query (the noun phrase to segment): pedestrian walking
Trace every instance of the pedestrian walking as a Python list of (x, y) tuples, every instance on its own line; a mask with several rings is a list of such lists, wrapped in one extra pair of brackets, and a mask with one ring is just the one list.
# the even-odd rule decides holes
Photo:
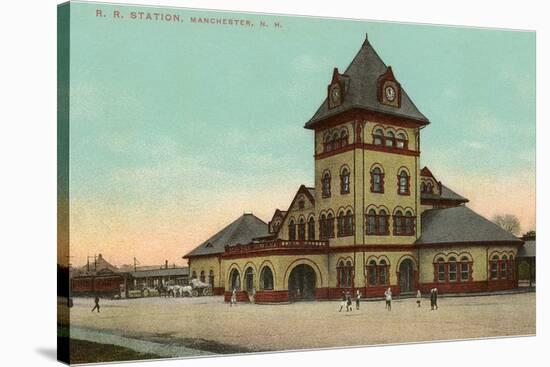
[(341, 305), (339, 312), (341, 312), (343, 308), (347, 303), (346, 295), (344, 291), (342, 291), (342, 295), (341, 302), (340, 307)]
[(417, 290), (416, 297), (416, 301), (418, 309), (419, 308), (421, 307), (421, 294), (420, 290)]
[(353, 310), (352, 305), (352, 297), (350, 292), (348, 291), (346, 294), (346, 312), (351, 311)]
[(438, 289), (436, 288), (434, 288), (434, 304), (436, 311), (438, 308)]
[(392, 295), (391, 288), (389, 288), (384, 292), (386, 304), (386, 309), (389, 311), (391, 311)]
[(437, 300), (438, 296), (437, 292), (437, 288), (433, 288), (430, 292), (430, 300), (431, 310), (436, 310), (438, 309)]
[(97, 309), (98, 314), (100, 312), (99, 297), (96, 295), (94, 299), (94, 302), (95, 304), (91, 311), (92, 312)]
[(356, 310), (359, 310), (360, 306), (361, 293), (358, 289), (356, 292), (356, 301), (355, 299), (356, 305)]
[(231, 296), (230, 303), (230, 307), (236, 306), (237, 300), (236, 289), (233, 289)]

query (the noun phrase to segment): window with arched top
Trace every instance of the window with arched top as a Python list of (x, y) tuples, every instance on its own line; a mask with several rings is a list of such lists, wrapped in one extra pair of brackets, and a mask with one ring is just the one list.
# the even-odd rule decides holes
[(384, 139), (384, 134), (382, 129), (378, 128), (374, 130), (373, 135), (373, 143), (376, 145), (383, 145)]
[(404, 235), (405, 233), (404, 223), (403, 214), (401, 210), (397, 210), (394, 215), (393, 217), (394, 229), (394, 235)]
[(338, 280), (338, 288), (349, 288), (353, 287), (353, 268), (352, 264), (349, 260), (344, 263), (341, 259), (338, 264), (337, 273), (338, 277), (337, 282)]
[(346, 194), (350, 193), (350, 172), (346, 167), (342, 169), (340, 177), (340, 185), (341, 191), (340, 189), (341, 194)]
[(323, 214), (320, 216), (319, 223), (319, 235), (321, 240), (324, 240), (328, 238), (328, 228), (327, 219), (325, 214)]
[(338, 237), (346, 236), (345, 235), (345, 214), (342, 210), (338, 215), (337, 222), (337, 231)]
[(371, 186), (370, 188), (372, 193), (383, 193), (384, 191), (384, 175), (382, 171), (379, 167), (375, 167), (370, 171), (371, 177)]
[(343, 130), (341, 133), (340, 139), (341, 141), (341, 146), (343, 147), (347, 146), (349, 142), (348, 139), (348, 134), (346, 130)]
[(290, 241), (296, 240), (296, 227), (295, 223), (293, 219), (291, 219), (288, 226), (288, 237)]
[(383, 259), (381, 260), (380, 260), (378, 268), (378, 276), (379, 284), (383, 285), (386, 284), (387, 284), (387, 265), (388, 265), (384, 259)]
[(322, 178), (322, 194), (323, 198), (326, 198), (331, 196), (331, 177), (329, 172), (325, 172)]
[(461, 281), (468, 281), (470, 278), (470, 262), (467, 256), (462, 256), (460, 260), (460, 277)]
[(402, 149), (407, 149), (408, 143), (407, 138), (405, 134), (400, 132), (400, 133), (397, 134), (396, 140), (396, 144), (397, 148)]
[(499, 259), (498, 255), (493, 255), (490, 261), (490, 276), (492, 280), (495, 280), (499, 278)]
[(238, 270), (237, 269), (233, 269), (230, 274), (230, 284), (231, 290), (240, 290), (240, 275)]
[(191, 279), (196, 279), (197, 277), (197, 275), (196, 271), (192, 271), (192, 275)]
[(261, 271), (260, 276), (260, 288), (263, 290), (273, 290), (274, 286), (274, 280), (273, 273), (270, 267), (268, 266), (264, 266)]
[(507, 278), (508, 274), (508, 259), (506, 255), (503, 255), (500, 264), (500, 278), (505, 279)]
[(308, 221), (308, 240), (315, 240), (315, 219), (312, 217), (310, 217)]
[(300, 241), (304, 241), (306, 236), (305, 220), (303, 217), (299, 219), (298, 228), (298, 240)]
[(415, 233), (415, 218), (410, 210), (405, 211), (404, 224), (404, 234), (407, 235), (414, 235)]
[(431, 183), (432, 182), (428, 182), (426, 186), (426, 190), (425, 188), (426, 193), (433, 194), (433, 187)]
[(399, 195), (409, 195), (410, 193), (409, 189), (410, 187), (410, 179), (408, 174), (404, 169), (402, 170), (401, 170), (397, 177), (398, 179), (398, 189), (397, 191)]
[(420, 188), (421, 192), (422, 193), (426, 193), (426, 186), (424, 182), (421, 182)]
[(445, 281), (446, 279), (446, 266), (444, 258), (440, 257), (437, 260), (436, 264), (437, 270), (437, 280), (441, 282)]
[(335, 151), (341, 147), (341, 142), (339, 136), (337, 132), (335, 132), (332, 139), (333, 141), (333, 147)]
[(354, 220), (353, 213), (352, 211), (348, 209), (345, 216), (345, 227), (347, 235), (353, 235), (354, 233)]
[(377, 285), (377, 265), (375, 260), (370, 260), (367, 266), (367, 276), (368, 284), (369, 286), (373, 286)]
[(456, 281), (457, 279), (457, 265), (456, 258), (454, 257), (450, 257), (448, 263), (449, 261), (449, 266), (448, 275), (449, 281)]
[(328, 238), (332, 238), (336, 237), (333, 235), (335, 234), (334, 229), (334, 218), (331, 212), (327, 216), (327, 230)]
[(324, 152), (328, 152), (332, 151), (332, 143), (330, 137), (331, 136), (327, 134), (324, 138)]
[(388, 131), (386, 134), (385, 139), (385, 146), (388, 147), (394, 147), (395, 145), (395, 135), (392, 131)]

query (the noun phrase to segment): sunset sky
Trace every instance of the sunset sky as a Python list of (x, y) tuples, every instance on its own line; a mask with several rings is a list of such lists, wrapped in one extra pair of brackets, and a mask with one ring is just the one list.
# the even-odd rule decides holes
[[(135, 255), (143, 264), (185, 263), (181, 256), (245, 212), (251, 212), (268, 222), (275, 208), (286, 209), (300, 184), (313, 185), (313, 134), (302, 127), (323, 101), (334, 66), (344, 70), (358, 51), (368, 31), (369, 40), (423, 114), (432, 122), (422, 132), (421, 161), (447, 186), (470, 199), (469, 207), (489, 218), (500, 212), (518, 215), (523, 232), (535, 228), (535, 33), (526, 32), (289, 17), (163, 9), (181, 15), (181, 23), (95, 17), (98, 7), (108, 14), (118, 8), (124, 13), (143, 8), (73, 3), (71, 39), (71, 110), (70, 190), (71, 204), (71, 263), (84, 265), (87, 255), (101, 254), (113, 264), (130, 264)], [(209, 16), (248, 19), (258, 25), (261, 20), (281, 23), (282, 28), (271, 28), (191, 24), (188, 16)]]

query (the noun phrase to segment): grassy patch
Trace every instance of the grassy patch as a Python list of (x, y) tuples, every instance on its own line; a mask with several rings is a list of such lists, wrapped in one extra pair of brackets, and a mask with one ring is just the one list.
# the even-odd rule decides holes
[(104, 344), (80, 340), (74, 339), (70, 339), (70, 359), (71, 363), (93, 363), (106, 362), (149, 359), (162, 358), (159, 356), (154, 354), (137, 352), (131, 349), (108, 344)]

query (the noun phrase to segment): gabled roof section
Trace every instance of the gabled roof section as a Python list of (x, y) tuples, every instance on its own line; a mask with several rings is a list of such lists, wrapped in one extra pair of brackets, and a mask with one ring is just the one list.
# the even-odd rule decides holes
[(238, 244), (245, 244), (251, 242), (253, 238), (261, 237), (268, 235), (268, 225), (262, 220), (250, 213), (246, 213), (205, 241), (183, 257), (186, 258), (197, 256), (213, 255), (223, 253), (226, 246), (232, 246)]
[(466, 203), (470, 200), (462, 196), (450, 189), (446, 185), (440, 184), (441, 191), (441, 195), (435, 194), (425, 193), (421, 193), (421, 199), (425, 200), (446, 201), (452, 201), (458, 203)]
[[(313, 206), (315, 205), (315, 188), (310, 187), (306, 187), (306, 186), (302, 184), (297, 191), (291, 203), (288, 208), (288, 209), (285, 213), (282, 223), (284, 223), (288, 215), (295, 203), (297, 199), (300, 194), (303, 194), (309, 199)], [(276, 234), (278, 235), (282, 227), (280, 227), (277, 232)]]
[(473, 243), (486, 242), (502, 242), (520, 245), (523, 241), (477, 213), (465, 206), (457, 206), (448, 208), (428, 210), (422, 213), (421, 231), (421, 237), (415, 242), (419, 244)]
[(305, 124), (305, 128), (312, 129), (320, 121), (338, 114), (345, 111), (356, 108), (385, 113), (414, 120), (423, 125), (429, 124), (429, 121), (418, 109), (407, 94), (403, 87), (401, 90), (401, 102), (399, 107), (389, 106), (380, 102), (378, 98), (378, 81), (380, 77), (389, 72), (388, 68), (373, 48), (367, 38), (358, 52), (344, 73), (335, 76), (336, 72), (333, 72), (333, 78), (338, 77), (345, 85), (345, 90), (342, 104), (336, 107), (330, 109), (328, 103), (328, 98), (326, 98), (311, 119)]
[(433, 174), (429, 169), (427, 166), (426, 166), (422, 168), (420, 174), (423, 177), (430, 177), (434, 179), (437, 183), (437, 180)]

